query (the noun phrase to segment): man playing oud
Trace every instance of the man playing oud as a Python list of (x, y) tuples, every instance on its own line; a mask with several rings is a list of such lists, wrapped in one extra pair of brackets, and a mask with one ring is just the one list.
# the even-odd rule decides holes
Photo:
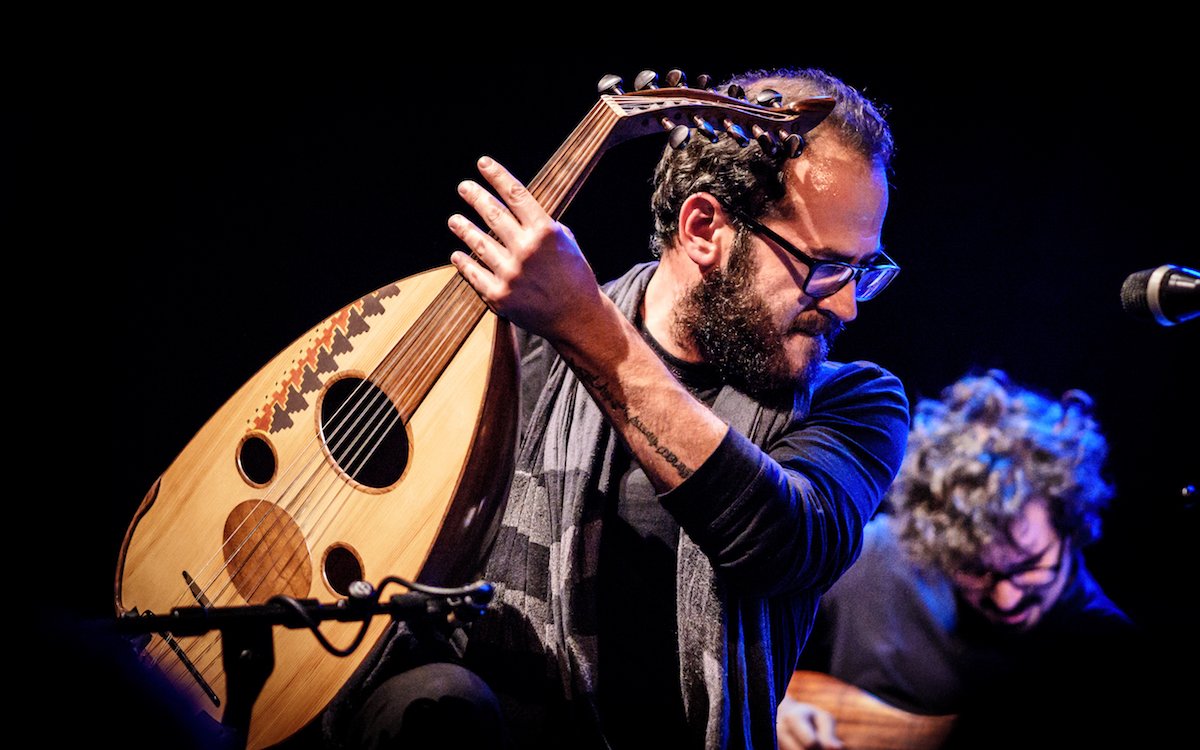
[[(1091, 398), (1075, 389), (1056, 400), (1012, 382), (1004, 372), (995, 370), (958, 379), (937, 399), (924, 399), (916, 406), (904, 464), (884, 503), (889, 511), (869, 522), (862, 556), (823, 598), (813, 635), (802, 658), (796, 691), (811, 670), (831, 675), (921, 719), (906, 716), (894, 746), (911, 747), (937, 717), (953, 718), (952, 729), (929, 732), (930, 747), (1064, 747), (1092, 740), (1109, 747), (1121, 737), (1144, 743), (1148, 711), (1136, 709), (1140, 687), (1126, 683), (1134, 675), (1135, 631), (1127, 616), (1106, 596), (1087, 567), (1081, 550), (1100, 537), (1100, 513), (1114, 492), (1102, 475), (1108, 445), (1092, 414)], [(779, 715), (780, 749), (861, 747), (859, 727), (837, 722), (841, 707), (818, 697), (809, 702), (785, 700)], [(871, 732), (878, 739), (889, 722), (882, 720)]]
[(447, 737), (435, 727), (465, 727), (460, 698), (505, 726), (518, 747), (774, 747), (777, 708), (813, 621), (819, 596), (856, 560), (866, 524), (900, 465), (908, 419), (907, 402), (898, 379), (874, 364), (826, 361), (834, 337), (900, 270), (880, 249), (893, 138), (879, 112), (854, 89), (818, 70), (747, 75), (736, 81), (751, 94), (768, 87), (791, 99), (833, 95), (838, 103), (794, 160), (767, 154), (758, 145), (694, 138), (682, 151), (668, 149), (655, 171), (656, 262), (642, 264), (601, 288), (569, 229), (551, 219), (520, 182), (488, 157), (477, 164), (487, 186), (465, 180), (458, 191), (481, 221), (454, 215), (448, 225), (475, 257), (456, 251), (451, 260), (490, 308), (522, 329), (522, 428), (512, 492), (484, 576), (498, 584), (496, 607), (472, 629), (463, 664), (429, 664), (388, 679), (367, 699), (354, 733), (364, 746), (439, 744)]

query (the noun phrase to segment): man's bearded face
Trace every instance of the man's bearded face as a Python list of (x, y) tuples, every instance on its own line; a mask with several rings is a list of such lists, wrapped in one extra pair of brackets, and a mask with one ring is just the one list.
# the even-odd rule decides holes
[[(834, 339), (844, 326), (837, 318), (817, 309), (808, 309), (796, 314), (796, 300), (781, 300), (775, 306), (760, 293), (756, 285), (759, 266), (749, 231), (740, 231), (734, 242), (727, 268), (711, 270), (680, 300), (676, 307), (673, 334), (680, 345), (696, 347), (706, 363), (716, 368), (723, 378), (752, 394), (783, 388), (806, 388), (819, 365), (826, 359)], [(802, 342), (798, 354), (789, 352), (788, 342), (798, 340)]]

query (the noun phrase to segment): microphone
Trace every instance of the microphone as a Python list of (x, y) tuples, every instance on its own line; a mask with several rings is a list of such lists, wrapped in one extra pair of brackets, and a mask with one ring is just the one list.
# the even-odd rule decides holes
[(1156, 268), (1139, 271), (1128, 276), (1121, 287), (1121, 303), (1125, 312), (1135, 317), (1153, 320), (1163, 326), (1171, 326), (1200, 316), (1200, 272), (1171, 264), (1165, 264)]

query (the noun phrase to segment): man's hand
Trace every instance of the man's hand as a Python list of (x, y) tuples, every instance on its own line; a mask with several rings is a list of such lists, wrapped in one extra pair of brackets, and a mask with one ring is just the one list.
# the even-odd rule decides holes
[(491, 236), (462, 215), (454, 214), (448, 221), (449, 228), (477, 255), (478, 261), (463, 252), (452, 253), (451, 261), (491, 309), (518, 325), (553, 342), (570, 338), (572, 334), (587, 331), (591, 319), (600, 314), (601, 294), (594, 273), (582, 254), (569, 229), (551, 218), (525, 187), (503, 167), (487, 156), (477, 161), (480, 172), (503, 202), (475, 182), (468, 180), (459, 184), (459, 193), (496, 235)]
[(450, 257), (459, 272), (493, 310), (524, 329), (547, 339), (576, 375), (639, 461), (657, 492), (666, 492), (682, 483), (714, 452), (729, 428), (678, 382), (628, 319), (602, 291), (569, 230), (552, 219), (520, 182), (492, 159), (479, 159), (479, 170), (503, 202), (475, 182), (463, 181), (458, 191), (495, 234), (493, 238), (463, 216), (451, 216), (448, 226), (478, 256), (478, 261), (459, 251)]
[(835, 721), (832, 715), (826, 711), (810, 704), (801, 703), (785, 697), (779, 708), (777, 718), (778, 750), (832, 750), (844, 748), (843, 742), (835, 735)]

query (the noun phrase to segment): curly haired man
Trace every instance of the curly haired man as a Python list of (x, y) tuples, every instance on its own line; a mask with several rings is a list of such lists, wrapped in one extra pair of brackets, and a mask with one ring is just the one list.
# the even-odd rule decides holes
[[(1091, 397), (1075, 389), (1056, 400), (1014, 383), (1002, 372), (993, 370), (981, 376), (966, 376), (945, 389), (940, 399), (924, 399), (915, 408), (904, 464), (884, 503), (886, 510), (868, 524), (862, 557), (823, 599), (817, 626), (800, 662), (803, 669), (829, 673), (908, 713), (957, 716), (949, 742), (961, 747), (1036, 746), (1091, 736), (1111, 738), (1129, 728), (1130, 716), (1120, 713), (1116, 680), (1129, 672), (1133, 625), (1105, 593), (1085, 565), (1081, 550), (1100, 536), (1100, 513), (1114, 493), (1102, 475), (1108, 445), (1092, 414)], [(779, 712), (780, 748), (841, 747), (836, 712), (787, 699)]]

